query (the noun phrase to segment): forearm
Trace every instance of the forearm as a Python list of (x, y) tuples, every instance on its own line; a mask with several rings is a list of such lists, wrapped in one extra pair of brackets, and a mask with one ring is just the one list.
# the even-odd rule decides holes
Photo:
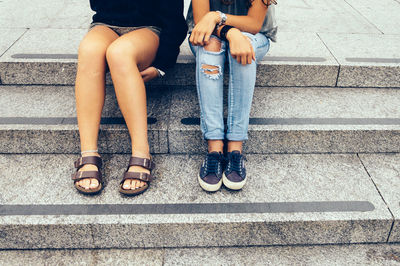
[(210, 12), (210, 9), (209, 0), (192, 0), (192, 4), (193, 16), (195, 24), (197, 24), (206, 14)]
[(250, 33), (255, 34), (256, 34), (261, 30), (263, 22), (263, 20), (257, 19), (253, 17), (246, 15), (248, 16), (241, 16), (225, 14), (227, 15), (227, 19), (225, 23), (227, 25), (233, 26), (241, 31)]
[[(261, 29), (264, 20), (262, 18), (262, 20), (246, 15), (248, 16), (241, 16), (226, 14), (227, 18), (225, 25), (229, 25), (234, 27), (240, 30), (240, 31), (247, 32), (254, 34), (258, 33)], [(213, 22), (216, 26), (220, 20), (220, 16), (216, 11), (212, 11), (210, 12), (206, 12), (203, 16), (207, 16), (207, 20), (208, 18), (212, 24)], [(219, 35), (220, 28), (218, 31), (218, 37)]]
[[(238, 15), (226, 14), (227, 18), (225, 24), (235, 27), (241, 31), (248, 32), (254, 34), (258, 33), (261, 29), (268, 9), (267, 3), (263, 0), (254, 0), (246, 15)], [(210, 11), (209, 0), (192, 0), (192, 5), (195, 23), (196, 24), (200, 22), (200, 20), (205, 20), (209, 23), (217, 24), (221, 21), (221, 17), (218, 12), (214, 11)]]

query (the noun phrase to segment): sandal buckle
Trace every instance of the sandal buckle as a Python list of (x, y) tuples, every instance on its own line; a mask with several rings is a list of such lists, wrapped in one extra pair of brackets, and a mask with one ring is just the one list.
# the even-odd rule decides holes
[(83, 160), (81, 156), (79, 159), (74, 162), (75, 169), (76, 168), (80, 168), (78, 167), (82, 166)]

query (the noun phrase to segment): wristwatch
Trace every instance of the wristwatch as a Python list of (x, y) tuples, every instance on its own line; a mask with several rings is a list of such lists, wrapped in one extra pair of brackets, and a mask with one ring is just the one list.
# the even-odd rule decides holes
[(166, 73), (163, 71), (157, 68), (156, 69), (158, 73), (158, 77), (160, 78), (164, 77)]
[(226, 22), (227, 18), (226, 14), (224, 14), (224, 13), (220, 11), (216, 11), (220, 16), (220, 23), (219, 21), (218, 26), (222, 26)]

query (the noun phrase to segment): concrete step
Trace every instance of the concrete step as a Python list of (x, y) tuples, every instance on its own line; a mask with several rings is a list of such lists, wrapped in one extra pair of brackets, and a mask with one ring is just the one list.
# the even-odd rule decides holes
[(143, 249), (72, 250), (34, 250), (0, 251), (0, 264), (7, 265), (22, 265), (26, 264), (33, 265), (75, 265), (78, 260), (81, 265), (163, 265), (277, 265), (381, 265), (398, 265), (400, 261), (400, 246), (395, 244), (390, 245), (380, 244), (372, 245), (338, 245), (306, 246), (246, 247), (224, 248), (189, 248)]
[[(74, 88), (62, 86), (1, 86), (2, 95), (0, 99), (1, 104), (0, 111), (0, 134), (1, 144), (0, 153), (65, 153), (78, 152), (79, 146), (79, 134), (76, 119)], [(100, 134), (99, 147), (103, 152), (116, 153), (130, 153), (130, 143), (128, 131), (117, 104), (116, 98), (112, 88), (107, 89), (106, 103), (103, 110), (103, 116)], [(148, 133), (152, 153), (168, 153), (168, 145), (167, 130), (169, 122), (169, 112), (170, 96), (169, 91), (162, 88), (154, 88), (148, 92)]]
[[(307, 88), (257, 87), (254, 96), (249, 129), (249, 139), (245, 145), (246, 153), (315, 153), (400, 152), (400, 110), (398, 106), (400, 99), (400, 90), (392, 89), (362, 88)], [(79, 149), (79, 136), (76, 121), (74, 93), (73, 87), (67, 86), (1, 86), (0, 109), (0, 153), (77, 153)], [(203, 153), (206, 149), (199, 127), (199, 110), (195, 87), (191, 86), (176, 86), (170, 87), (152, 86), (148, 89), (149, 137), (152, 153)], [(129, 136), (121, 114), (118, 108), (112, 86), (108, 88), (99, 141), (99, 148), (102, 153), (130, 153)]]
[[(321, 33), (297, 31), (280, 31), (278, 44), (273, 42), (270, 53), (259, 63), (257, 79), (257, 86), (297, 86), (342, 87), (400, 87), (400, 37), (396, 35), (384, 35), (375, 32), (370, 34), (336, 33), (327, 32)], [(0, 36), (0, 80), (2, 84), (20, 84), (73, 85), (75, 80), (77, 51), (80, 41), (88, 29), (42, 28), (31, 29), (5, 29)], [(188, 46), (187, 40), (182, 45), (178, 63), (174, 69), (170, 71), (165, 79), (154, 81), (153, 84), (170, 85), (195, 85), (195, 69), (194, 58)], [(107, 84), (111, 84), (110, 77)], [(374, 45), (370, 45), (372, 40)]]
[[(105, 189), (100, 195), (92, 197), (80, 195), (73, 187), (69, 176), (73, 171), (72, 163), (77, 155), (0, 155), (0, 205), (0, 249), (117, 248), (246, 246), (272, 245), (357, 243), (382, 243), (399, 241), (399, 208), (398, 201), (399, 181), (390, 186), (387, 179), (393, 177), (386, 172), (399, 170), (400, 155), (377, 156), (369, 155), (369, 159), (376, 163), (369, 163), (355, 154), (322, 155), (247, 155), (248, 182), (242, 192), (231, 192), (224, 188), (214, 194), (203, 192), (197, 183), (197, 174), (203, 157), (198, 155), (154, 155), (157, 166), (154, 174), (157, 178), (146, 193), (133, 198), (122, 197), (117, 190), (129, 156), (125, 155), (105, 155)], [(380, 184), (385, 184), (385, 189), (380, 190)], [(377, 174), (369, 175), (366, 169)]]

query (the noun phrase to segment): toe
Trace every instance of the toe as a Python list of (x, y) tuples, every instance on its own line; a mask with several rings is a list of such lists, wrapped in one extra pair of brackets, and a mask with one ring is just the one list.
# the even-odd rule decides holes
[(141, 188), (145, 186), (145, 183), (143, 181), (139, 181), (137, 185), (137, 187)]
[(136, 180), (132, 180), (131, 183), (131, 188), (132, 190), (136, 189)]
[(99, 185), (99, 183), (97, 179), (91, 179), (90, 188), (93, 189), (97, 188)]
[(123, 185), (123, 189), (129, 190), (130, 188), (130, 180), (125, 180)]
[(85, 179), (83, 180), (82, 181), (82, 185), (80, 185), (86, 189), (88, 189), (90, 186), (90, 179)]
[(84, 180), (80, 180), (79, 182), (78, 180), (78, 185), (83, 188), (84, 188), (85, 184), (84, 186)]

